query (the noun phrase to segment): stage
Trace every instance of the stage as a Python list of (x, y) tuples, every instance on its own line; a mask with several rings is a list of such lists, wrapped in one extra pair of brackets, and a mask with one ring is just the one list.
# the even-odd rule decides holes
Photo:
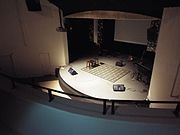
[[(60, 68), (59, 73), (60, 77), (62, 78), (64, 82), (76, 91), (77, 91), (85, 95), (102, 99), (125, 100), (145, 100), (147, 97), (148, 93), (149, 85), (148, 85), (141, 81), (137, 80), (137, 76), (136, 74), (137, 68), (132, 60), (127, 56), (121, 56), (117, 57), (109, 56), (92, 56), (90, 57), (85, 57), (72, 62), (68, 65)], [(113, 89), (113, 85), (116, 84), (123, 84), (125, 87), (125, 91), (114, 91)], [(91, 59), (92, 60), (98, 61), (98, 65), (93, 67), (89, 67), (88, 63)], [(123, 62), (123, 66), (117, 66), (116, 63), (118, 61)], [(76, 73), (73, 75), (71, 74)]]

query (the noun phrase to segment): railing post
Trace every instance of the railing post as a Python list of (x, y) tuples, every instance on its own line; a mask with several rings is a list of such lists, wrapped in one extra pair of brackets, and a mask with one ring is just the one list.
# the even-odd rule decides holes
[(58, 79), (59, 75), (59, 67), (57, 68), (55, 68), (55, 75)]
[(180, 105), (180, 103), (178, 103), (174, 111), (173, 112), (177, 118), (178, 116), (179, 118)]
[(31, 80), (32, 88), (36, 89), (38, 87), (35, 87), (35, 82), (34, 78), (31, 78)]
[(103, 100), (103, 115), (107, 114), (106, 113), (106, 100)]
[(145, 99), (145, 107), (149, 107), (150, 106), (150, 102), (149, 99)]
[(50, 90), (48, 90), (49, 100), (50, 103), (54, 98), (52, 94), (52, 91)]
[(16, 87), (14, 79), (11, 79), (12, 87), (12, 89), (15, 89)]
[(115, 114), (115, 110), (114, 106), (115, 102), (116, 101), (112, 100), (111, 113), (111, 114)]

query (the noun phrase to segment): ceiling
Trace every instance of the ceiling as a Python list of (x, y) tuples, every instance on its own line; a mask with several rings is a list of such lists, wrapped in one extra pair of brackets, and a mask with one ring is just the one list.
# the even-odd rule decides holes
[(163, 9), (166, 7), (176, 7), (180, 6), (180, 0), (47, 0), (51, 3), (55, 5), (63, 10), (64, 16), (67, 16), (76, 13), (80, 12), (97, 10), (114, 11), (119, 11), (133, 13), (138, 14), (155, 17), (160, 18), (162, 17)]

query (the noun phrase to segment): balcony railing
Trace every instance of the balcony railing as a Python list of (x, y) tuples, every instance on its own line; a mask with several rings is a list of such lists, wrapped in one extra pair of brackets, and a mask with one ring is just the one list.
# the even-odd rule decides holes
[(3, 73), (0, 73), (0, 75), (9, 79), (10, 81), (11, 79), (12, 89), (15, 89), (16, 87), (16, 83), (24, 84), (29, 85), (35, 88), (37, 88), (44, 89), (48, 91), (48, 94), (49, 102), (53, 101), (55, 98), (52, 93), (53, 92), (64, 94), (70, 96), (81, 98), (87, 99), (94, 100), (102, 102), (102, 114), (105, 115), (106, 115), (107, 111), (107, 102), (110, 102), (111, 104), (111, 114), (114, 115), (115, 113), (115, 105), (116, 103), (121, 104), (125, 103), (128, 104), (141, 104), (147, 107), (152, 103), (171, 104), (176, 104), (176, 106), (174, 110), (172, 110), (172, 113), (177, 117), (179, 117), (180, 105), (180, 101), (159, 101), (143, 100), (116, 100), (102, 99), (88, 96), (82, 95), (78, 95), (70, 93), (64, 92), (58, 90), (45, 87), (38, 85), (32, 82), (26, 81), (22, 79), (17, 78), (7, 75)]

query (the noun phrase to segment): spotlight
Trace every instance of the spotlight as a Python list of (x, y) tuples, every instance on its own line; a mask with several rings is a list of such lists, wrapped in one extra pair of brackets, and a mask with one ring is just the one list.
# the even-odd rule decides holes
[(67, 31), (66, 28), (61, 27), (57, 27), (56, 30), (58, 32), (66, 32)]

